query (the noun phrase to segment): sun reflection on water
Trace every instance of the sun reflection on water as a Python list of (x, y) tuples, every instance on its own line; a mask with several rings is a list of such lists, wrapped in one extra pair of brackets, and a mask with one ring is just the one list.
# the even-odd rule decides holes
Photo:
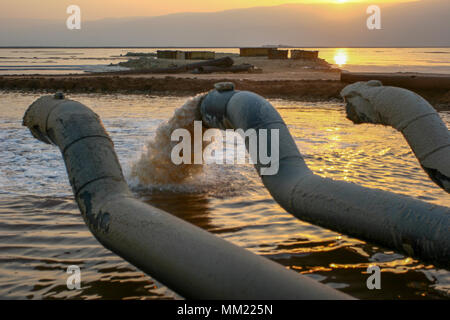
[(342, 66), (346, 64), (347, 64), (348, 56), (347, 50), (345, 49), (339, 48), (341, 49), (337, 49), (334, 56), (334, 60), (337, 65), (341, 67)]

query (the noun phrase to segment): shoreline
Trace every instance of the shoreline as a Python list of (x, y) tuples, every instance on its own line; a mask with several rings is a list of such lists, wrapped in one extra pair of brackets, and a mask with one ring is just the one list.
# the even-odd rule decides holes
[[(254, 74), (220, 74), (204, 75), (182, 74), (173, 75), (161, 74), (142, 74), (138, 72), (124, 75), (116, 74), (76, 74), (54, 75), (6, 75), (0, 76), (0, 90), (7, 91), (38, 92), (52, 92), (61, 91), (67, 93), (109, 93), (167, 95), (171, 96), (192, 95), (211, 90), (216, 82), (229, 81), (234, 82), (238, 90), (246, 90), (254, 92), (268, 98), (278, 98), (301, 101), (320, 101), (341, 100), (340, 91), (347, 85), (358, 80), (351, 80), (347, 79), (337, 72), (323, 71), (304, 71), (301, 76), (297, 73), (294, 77), (286, 73)], [(431, 74), (417, 76), (393, 74), (379, 74), (380, 77), (395, 79), (399, 78), (403, 79), (398, 86), (414, 91), (426, 99), (439, 111), (450, 111), (450, 88), (443, 86), (438, 88), (428, 85), (417, 86), (417, 83), (423, 83), (424, 77), (437, 77)], [(413, 79), (405, 83), (404, 78)], [(370, 75), (375, 79), (377, 75)], [(396, 85), (394, 82), (388, 85)]]
[[(123, 49), (214, 49), (239, 49), (239, 47), (233, 46), (213, 46), (215, 47), (207, 46), (145, 46), (0, 46), (0, 49), (45, 49), (49, 48), (70, 49), (108, 49), (112, 48)], [(353, 48), (384, 49), (388, 48), (391, 49), (404, 48), (408, 49), (409, 48), (413, 49), (418, 48), (450, 48), (450, 46), (347, 46), (344, 48)], [(279, 47), (280, 48), (298, 49), (306, 48), (310, 49), (317, 48), (319, 49), (322, 48), (326, 49), (331, 48), (342, 48), (344, 47), (328, 46), (288, 46), (284, 47), (283, 46)], [(262, 46), (248, 46), (255, 48), (259, 48)]]

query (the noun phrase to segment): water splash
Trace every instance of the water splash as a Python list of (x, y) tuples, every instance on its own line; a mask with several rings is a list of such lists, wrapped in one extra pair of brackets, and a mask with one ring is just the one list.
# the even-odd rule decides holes
[[(154, 185), (177, 184), (182, 182), (188, 178), (196, 175), (202, 172), (202, 165), (198, 164), (183, 164), (177, 165), (172, 162), (171, 157), (171, 152), (174, 146), (180, 142), (171, 140), (171, 134), (176, 129), (182, 128), (187, 129), (193, 138), (194, 134), (194, 120), (201, 120), (199, 105), (206, 94), (205, 92), (187, 100), (180, 108), (176, 109), (171, 119), (163, 123), (157, 128), (155, 137), (147, 144), (146, 149), (142, 154), (137, 162), (132, 165), (130, 176), (138, 180), (139, 184), (144, 185)], [(192, 159), (195, 155), (193, 145), (195, 139), (191, 139)], [(202, 143), (203, 148), (207, 147), (207, 143)]]

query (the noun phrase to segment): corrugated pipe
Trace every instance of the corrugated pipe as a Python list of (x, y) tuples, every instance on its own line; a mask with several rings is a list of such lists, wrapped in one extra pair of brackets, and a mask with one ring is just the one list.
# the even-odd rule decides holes
[(381, 81), (373, 80), (366, 82), (358, 82), (347, 86), (342, 90), (341, 95), (347, 103), (346, 107), (347, 117), (355, 123), (371, 123), (391, 126), (402, 133), (425, 171), (434, 182), (450, 194), (450, 135), (447, 127), (433, 107), (424, 99), (415, 93), (408, 90), (396, 87), (382, 86)]
[(24, 125), (28, 127), (36, 138), (44, 142), (56, 144), (61, 150), (75, 197), (83, 217), (90, 230), (100, 243), (132, 264), (186, 298), (209, 299), (347, 299), (352, 298), (332, 288), (290, 270), (272, 261), (249, 252), (163, 211), (134, 199), (125, 181), (111, 140), (104, 128), (99, 117), (91, 110), (78, 102), (64, 99), (62, 94), (38, 98), (27, 110), (24, 117)]
[[(285, 210), (302, 220), (333, 230), (382, 245), (448, 268), (450, 264), (450, 208), (431, 204), (405, 196), (375, 189), (365, 188), (355, 184), (324, 178), (314, 174), (307, 166), (281, 116), (269, 102), (260, 96), (251, 92), (236, 91), (231, 83), (216, 84), (216, 89), (210, 92), (202, 101), (201, 112), (204, 124), (212, 128), (231, 129), (269, 129), (279, 129), (279, 171), (274, 175), (261, 175), (262, 181), (273, 197)], [(267, 134), (267, 150), (271, 149), (271, 137)], [(256, 167), (259, 173), (262, 165), (257, 162)]]

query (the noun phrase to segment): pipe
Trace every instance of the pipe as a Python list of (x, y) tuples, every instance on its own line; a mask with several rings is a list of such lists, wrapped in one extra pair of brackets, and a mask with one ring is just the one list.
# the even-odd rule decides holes
[(286, 268), (274, 262), (249, 252), (163, 211), (134, 199), (125, 180), (111, 140), (104, 128), (99, 117), (91, 110), (80, 103), (66, 99), (60, 94), (53, 96), (45, 96), (38, 99), (29, 107), (24, 116), (24, 125), (29, 128), (34, 137), (44, 142), (56, 144), (61, 150), (76, 200), (85, 222), (90, 230), (100, 243), (132, 264), (186, 298), (203, 299), (348, 299), (352, 297)]
[[(339, 232), (370, 241), (443, 266), (448, 268), (450, 264), (450, 208), (427, 203), (409, 197), (375, 189), (364, 188), (355, 184), (332, 180), (315, 175), (307, 166), (281, 116), (269, 102), (260, 96), (251, 92), (235, 91), (232, 83), (220, 83), (202, 100), (201, 111), (203, 123), (210, 127), (224, 129), (279, 129), (279, 171), (274, 175), (261, 175), (262, 181), (273, 197), (285, 210), (300, 219)], [(259, 173), (262, 166), (260, 163), (255, 163)], [(269, 134), (266, 143), (270, 143)]]
[(355, 72), (341, 71), (340, 81), (349, 84), (357, 82), (365, 81), (378, 80), (385, 84), (415, 90), (427, 90), (447, 92), (450, 88), (450, 76), (443, 74), (431, 74), (409, 73), (386, 73), (364, 72)]
[(396, 87), (382, 86), (381, 81), (373, 80), (366, 82), (358, 82), (347, 86), (341, 91), (341, 95), (346, 101), (347, 118), (356, 123), (373, 123), (392, 127), (401, 132), (425, 171), (436, 184), (450, 194), (450, 135), (447, 127), (433, 107), (424, 99), (415, 93), (408, 90)]

